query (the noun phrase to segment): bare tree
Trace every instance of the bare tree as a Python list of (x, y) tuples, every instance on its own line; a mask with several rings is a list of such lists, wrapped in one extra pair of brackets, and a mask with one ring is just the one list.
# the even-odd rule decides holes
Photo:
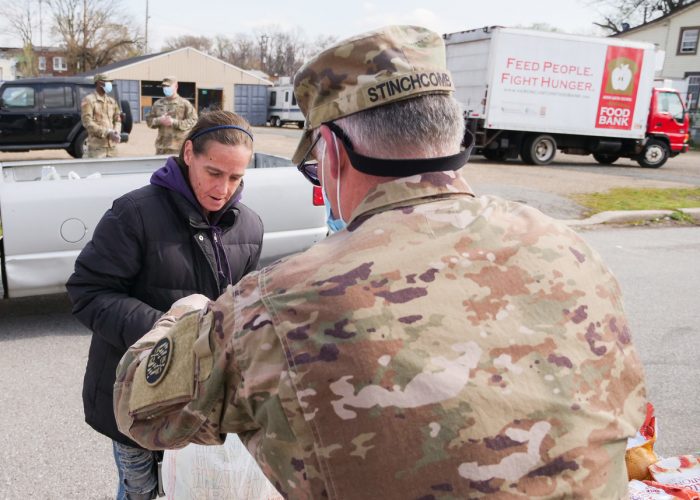
[(291, 31), (285, 31), (276, 26), (272, 26), (264, 30), (260, 36), (267, 36), (268, 42), (265, 46), (265, 51), (262, 70), (271, 75), (288, 76), (293, 75), (303, 62), (303, 56), (307, 49), (307, 44), (304, 39), (303, 33), (301, 29), (297, 28)]
[(271, 75), (282, 76), (293, 76), (308, 58), (336, 41), (336, 36), (325, 36), (317, 37), (311, 44), (307, 41), (302, 29), (298, 27), (292, 30), (284, 30), (276, 26), (269, 26), (257, 30), (256, 37), (259, 41), (262, 55), (260, 69)]
[(164, 51), (177, 49), (185, 47), (191, 47), (206, 53), (211, 53), (213, 44), (212, 40), (205, 36), (180, 35), (176, 37), (171, 37), (166, 40), (163, 49)]
[(85, 71), (138, 54), (140, 38), (137, 31), (127, 28), (135, 25), (122, 10), (120, 0), (49, 0), (52, 9), (53, 21), (53, 32), (67, 51), (67, 65), (71, 71)]
[(23, 45), (28, 45), (33, 43), (33, 33), (37, 20), (33, 18), (32, 13), (35, 12), (34, 7), (35, 1), (31, 0), (5, 0), (0, 3), (0, 15), (5, 19), (5, 23), (8, 27), (11, 33), (21, 40)]
[(216, 51), (214, 55), (219, 58), (241, 68), (254, 69), (259, 67), (260, 55), (256, 41), (249, 35), (239, 33), (230, 38), (224, 37), (220, 35), (216, 37), (215, 42)]
[(334, 35), (319, 35), (310, 43), (309, 48), (313, 54), (317, 53), (334, 44), (338, 41), (338, 37)]
[(37, 3), (32, 0), (5, 0), (0, 5), (0, 16), (5, 19), (5, 23), (8, 27), (8, 31), (20, 40), (22, 45), (22, 54), (19, 58), (18, 63), (18, 70), (24, 76), (36, 76), (38, 72), (34, 51), (33, 40), (33, 36), (36, 20), (32, 15), (34, 11), (33, 4)]
[(588, 4), (600, 9), (602, 21), (593, 23), (613, 34), (620, 33), (630, 28), (644, 24), (664, 15), (669, 14), (689, 4), (694, 3), (699, 0), (594, 0)]
[(238, 33), (230, 37), (219, 35), (213, 37), (185, 35), (168, 39), (161, 50), (169, 50), (181, 47), (190, 46), (241, 68), (250, 69), (259, 69), (271, 75), (284, 76), (292, 76), (309, 56), (314, 54), (336, 41), (336, 37), (330, 36), (318, 37), (312, 44), (306, 41), (303, 31), (299, 28), (289, 31), (273, 25), (256, 30), (253, 35)]
[(221, 35), (216, 35), (212, 41), (211, 55), (220, 59), (226, 60), (230, 57), (234, 50), (233, 43), (231, 39), (225, 36)]

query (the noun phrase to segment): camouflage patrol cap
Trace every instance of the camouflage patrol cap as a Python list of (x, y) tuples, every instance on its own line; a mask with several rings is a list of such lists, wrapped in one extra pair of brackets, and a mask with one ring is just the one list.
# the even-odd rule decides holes
[(162, 87), (168, 86), (172, 86), (172, 85), (177, 83), (177, 78), (173, 76), (168, 76), (163, 79), (163, 80), (161, 84)]
[(425, 28), (414, 26), (388, 26), (344, 40), (325, 50), (306, 63), (296, 74), (294, 80), (294, 90), (298, 104), (306, 119), (305, 131), (293, 157), (295, 163), (301, 161), (311, 144), (312, 131), (323, 123), (375, 107), (426, 94), (449, 93), (454, 90), (450, 73), (446, 68), (445, 46), (441, 36)]
[(114, 80), (105, 73), (97, 73), (93, 78), (93, 82), (96, 83), (102, 81), (110, 81)]

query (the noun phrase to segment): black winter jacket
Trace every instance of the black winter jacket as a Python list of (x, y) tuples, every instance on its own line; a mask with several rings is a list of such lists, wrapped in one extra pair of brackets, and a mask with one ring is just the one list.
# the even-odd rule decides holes
[[(113, 388), (116, 368), (122, 356), (133, 343), (149, 331), (158, 318), (178, 299), (197, 292), (215, 300), (229, 284), (217, 272), (215, 251), (209, 226), (197, 209), (180, 194), (157, 185), (149, 185), (131, 192), (116, 200), (97, 225), (91, 242), (87, 244), (77, 259), (74, 273), (66, 284), (73, 307), (73, 314), (93, 331), (83, 388), (83, 400), (86, 422), (99, 432), (119, 442), (133, 446), (138, 445), (118, 431), (113, 411)], [(263, 225), (257, 214), (241, 203), (235, 203), (224, 209), (217, 225), (221, 228), (221, 239), (230, 269), (231, 282), (235, 283), (257, 266), (262, 247)]]

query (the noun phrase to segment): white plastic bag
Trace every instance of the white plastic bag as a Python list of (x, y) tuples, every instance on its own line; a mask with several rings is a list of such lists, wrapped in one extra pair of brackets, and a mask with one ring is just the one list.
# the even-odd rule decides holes
[(191, 444), (181, 450), (165, 450), (162, 466), (163, 487), (168, 500), (281, 500), (282, 498), (274, 487), (264, 475), (237, 435), (229, 434), (223, 446), (206, 446)]
[(59, 174), (54, 166), (43, 166), (41, 173), (41, 181), (45, 181), (60, 180), (61, 178)]

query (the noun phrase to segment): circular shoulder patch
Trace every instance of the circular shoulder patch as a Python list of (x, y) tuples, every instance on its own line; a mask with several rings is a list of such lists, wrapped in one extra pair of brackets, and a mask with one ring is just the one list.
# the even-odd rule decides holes
[(163, 378), (168, 368), (172, 356), (173, 344), (169, 337), (163, 337), (156, 343), (148, 357), (145, 374), (147, 384), (153, 386), (157, 385)]

